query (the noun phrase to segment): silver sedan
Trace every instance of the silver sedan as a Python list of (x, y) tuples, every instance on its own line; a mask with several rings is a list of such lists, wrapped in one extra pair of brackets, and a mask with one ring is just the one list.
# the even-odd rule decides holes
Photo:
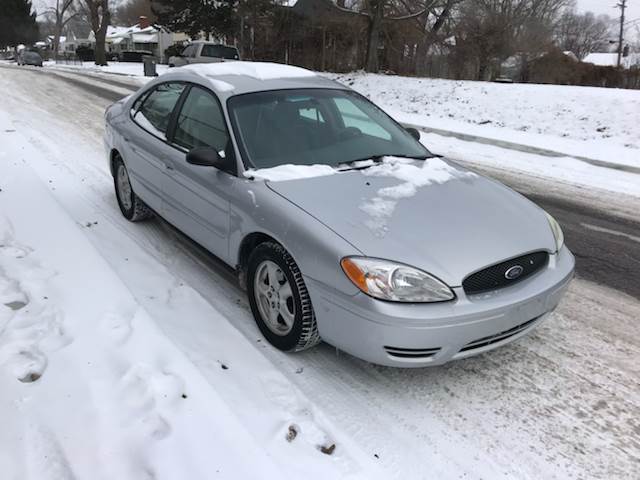
[(310, 348), (322, 340), (357, 357), (379, 364), (406, 367), (435, 365), (491, 350), (525, 335), (547, 318), (558, 304), (573, 275), (574, 258), (565, 245), (559, 224), (536, 205), (504, 186), (430, 153), (418, 140), (418, 131), (403, 128), (375, 105), (347, 87), (300, 68), (265, 63), (233, 62), (189, 66), (164, 74), (133, 95), (107, 108), (105, 141), (119, 208), (127, 219), (138, 222), (158, 214), (235, 269), (246, 290), (257, 325), (268, 341), (280, 350), (297, 351)]

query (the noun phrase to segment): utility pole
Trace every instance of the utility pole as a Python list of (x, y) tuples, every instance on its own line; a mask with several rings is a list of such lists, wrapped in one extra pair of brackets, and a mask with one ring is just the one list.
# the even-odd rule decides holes
[(622, 2), (617, 4), (617, 8), (621, 8), (619, 39), (617, 55), (617, 68), (621, 68), (621, 63), (623, 50), (624, 32), (625, 14), (625, 10), (627, 6), (626, 3), (627, 0), (620, 0)]

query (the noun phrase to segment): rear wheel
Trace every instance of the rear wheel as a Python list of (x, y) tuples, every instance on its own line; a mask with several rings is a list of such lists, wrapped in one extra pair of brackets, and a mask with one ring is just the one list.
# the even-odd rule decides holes
[(116, 158), (114, 168), (114, 181), (117, 200), (121, 211), (124, 217), (133, 222), (141, 221), (153, 217), (153, 211), (136, 195), (131, 186), (128, 171), (121, 158)]
[(315, 316), (309, 295), (300, 271), (293, 259), (282, 246), (274, 242), (266, 242), (256, 247), (249, 259), (247, 277), (247, 289), (252, 312), (259, 328), (267, 340), (278, 349), (286, 351), (300, 351), (314, 346), (320, 342)]

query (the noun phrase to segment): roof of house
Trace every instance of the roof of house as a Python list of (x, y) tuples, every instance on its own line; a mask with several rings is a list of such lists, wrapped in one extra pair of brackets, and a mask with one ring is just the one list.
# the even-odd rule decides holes
[(88, 38), (92, 32), (91, 27), (85, 22), (75, 20), (77, 19), (72, 19), (67, 25), (66, 29), (67, 36), (77, 39), (84, 39)]
[[(617, 53), (589, 53), (583, 60), (584, 63), (589, 63), (600, 66), (617, 66), (617, 60), (618, 56)], [(629, 68), (635, 65), (640, 65), (640, 54), (632, 53), (630, 55), (621, 59), (622, 66), (625, 68)]]

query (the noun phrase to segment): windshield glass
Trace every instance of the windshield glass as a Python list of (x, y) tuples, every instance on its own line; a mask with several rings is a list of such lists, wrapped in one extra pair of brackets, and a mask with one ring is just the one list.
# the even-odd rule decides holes
[(228, 103), (232, 123), (244, 158), (253, 168), (268, 168), (286, 164), (302, 165), (321, 164), (336, 166), (340, 164), (383, 156), (396, 156), (424, 158), (432, 155), (407, 132), (376, 106), (355, 92), (329, 89), (302, 89), (261, 92), (232, 97)]
[(221, 58), (225, 59), (238, 60), (239, 56), (238, 52), (236, 48), (220, 45), (204, 45), (202, 49), (201, 55), (207, 57)]

